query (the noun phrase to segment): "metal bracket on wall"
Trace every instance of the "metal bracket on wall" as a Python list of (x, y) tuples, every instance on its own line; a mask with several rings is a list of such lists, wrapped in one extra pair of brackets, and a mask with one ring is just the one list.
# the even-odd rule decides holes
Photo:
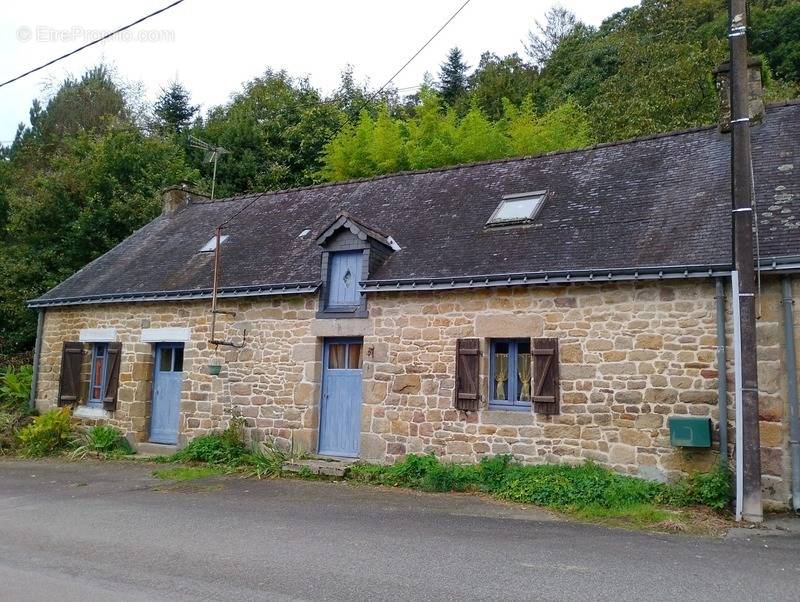
[(208, 342), (212, 345), (219, 346), (223, 346), (235, 348), (241, 348), (245, 347), (247, 330), (245, 329), (242, 333), (242, 341), (238, 344), (233, 342), (221, 340), (215, 340), (213, 339)]

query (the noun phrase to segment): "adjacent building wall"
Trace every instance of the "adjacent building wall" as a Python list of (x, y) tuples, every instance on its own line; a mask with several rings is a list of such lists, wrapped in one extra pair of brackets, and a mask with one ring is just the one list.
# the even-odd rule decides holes
[[(717, 418), (714, 282), (705, 280), (553, 287), (526, 287), (442, 292), (383, 293), (369, 297), (367, 319), (315, 319), (317, 299), (312, 296), (222, 301), (222, 309), (236, 310), (236, 316), (222, 319), (225, 338), (239, 342), (244, 328), (248, 334), (243, 348), (211, 350), (207, 344), (209, 325), (207, 302), (81, 306), (46, 311), (37, 404), (41, 410), (56, 403), (62, 341), (77, 340), (81, 328), (115, 328), (123, 347), (118, 409), (108, 420), (141, 441), (147, 438), (152, 372), (152, 345), (139, 342), (142, 328), (189, 327), (192, 337), (186, 345), (180, 431), (183, 440), (223, 427), (234, 412), (246, 417), (249, 435), (255, 439), (271, 438), (285, 447), (315, 452), (319, 411), (322, 339), (328, 336), (364, 336), (361, 458), (376, 461), (392, 461), (407, 453), (433, 452), (451, 461), (475, 461), (486, 455), (509, 453), (528, 463), (596, 461), (630, 474), (665, 480), (695, 469), (708, 469), (718, 457), (718, 450), (680, 451), (669, 446), (667, 418), (674, 414)], [(460, 337), (479, 337), (486, 352), (489, 338), (554, 336), (560, 339), (561, 413), (552, 417), (529, 412), (489, 410), (485, 398), (479, 412), (465, 413), (453, 409), (455, 342)], [(787, 409), (778, 281), (766, 281), (758, 330), (764, 481), (766, 496), (782, 505), (788, 500)], [(217, 357), (222, 365), (220, 377), (208, 375), (208, 366)], [(488, 357), (483, 353), (482, 390), (487, 394)]]

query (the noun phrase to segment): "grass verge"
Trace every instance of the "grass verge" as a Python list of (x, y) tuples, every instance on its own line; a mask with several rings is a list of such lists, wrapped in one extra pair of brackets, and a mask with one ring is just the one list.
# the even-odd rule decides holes
[(701, 534), (715, 534), (721, 531), (726, 523), (722, 513), (731, 501), (730, 473), (720, 467), (709, 473), (695, 474), (675, 484), (660, 483), (620, 474), (590, 462), (578, 466), (558, 465), (527, 466), (514, 462), (509, 455), (486, 458), (476, 465), (463, 465), (443, 463), (433, 456), (409, 456), (394, 465), (355, 465), (348, 478), (356, 482), (439, 492), (450, 491), (481, 492), (508, 501), (526, 503), (552, 509), (576, 519), (618, 527)]
[[(591, 462), (578, 465), (522, 465), (507, 455), (485, 458), (477, 464), (464, 465), (442, 462), (433, 455), (411, 455), (392, 465), (358, 464), (351, 467), (346, 479), (355, 483), (400, 487), (433, 492), (467, 492), (482, 493), (503, 500), (534, 505), (554, 510), (575, 519), (617, 527), (712, 535), (721, 532), (727, 524), (723, 514), (732, 499), (731, 474), (720, 466), (709, 473), (697, 473), (671, 485), (620, 474)], [(189, 465), (154, 471), (154, 475), (165, 480), (188, 481), (225, 473), (237, 473), (244, 477), (269, 478), (280, 476), (288, 455), (263, 442), (250, 449), (244, 445), (241, 425), (233, 422), (227, 430), (196, 438), (172, 457), (156, 459), (163, 464), (180, 463)], [(294, 474), (300, 478), (320, 478), (309, 471)]]

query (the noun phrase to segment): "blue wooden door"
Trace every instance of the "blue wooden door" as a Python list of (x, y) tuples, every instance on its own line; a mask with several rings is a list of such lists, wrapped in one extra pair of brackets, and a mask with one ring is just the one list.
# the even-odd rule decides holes
[(362, 380), (362, 341), (354, 339), (330, 339), (325, 341), (321, 408), (318, 453), (325, 455), (348, 457), (357, 457), (359, 452), (359, 442), (361, 426)]
[(358, 283), (361, 278), (361, 271), (363, 251), (347, 251), (345, 252), (336, 252), (331, 255), (330, 268), (328, 306), (332, 308), (358, 306), (360, 302), (360, 292)]
[(182, 382), (183, 378), (183, 357), (184, 347), (182, 343), (161, 343), (156, 346), (155, 355), (152, 410), (151, 417), (150, 442), (166, 444), (176, 444), (178, 440), (179, 412)]

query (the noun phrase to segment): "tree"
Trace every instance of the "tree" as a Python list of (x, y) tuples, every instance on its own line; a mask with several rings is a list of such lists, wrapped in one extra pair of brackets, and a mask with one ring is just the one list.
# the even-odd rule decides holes
[(377, 173), (383, 174), (396, 172), (407, 169), (407, 162), (404, 133), (404, 128), (401, 122), (390, 116), (388, 106), (384, 104), (380, 108), (375, 123), (369, 150), (370, 157), (375, 166)]
[(601, 141), (617, 140), (655, 133), (700, 126), (714, 122), (717, 117), (717, 98), (711, 73), (713, 68), (723, 62), (727, 54), (724, 41), (705, 47), (697, 43), (683, 43), (643, 44), (635, 38), (628, 38), (620, 46), (620, 66), (616, 73), (600, 84), (589, 108), (593, 123)]
[(575, 14), (560, 5), (555, 5), (546, 10), (544, 24), (535, 19), (535, 29), (528, 32), (528, 40), (525, 46), (526, 53), (530, 56), (536, 65), (544, 65), (564, 38), (571, 34), (578, 24)]
[(165, 132), (177, 133), (187, 128), (192, 121), (199, 107), (191, 105), (189, 93), (179, 81), (171, 81), (166, 89), (162, 88), (161, 94), (155, 103), (153, 110), (158, 128)]
[(535, 112), (531, 95), (524, 99), (519, 108), (506, 98), (501, 119), (492, 121), (484, 114), (474, 99), (470, 108), (462, 118), (458, 118), (454, 109), (444, 111), (439, 96), (430, 90), (425, 90), (415, 116), (404, 121), (391, 117), (386, 107), (380, 107), (377, 119), (373, 119), (367, 111), (363, 111), (357, 126), (348, 125), (326, 146), (322, 178), (334, 181), (394, 172), (406, 169), (423, 169), (530, 154), (582, 147), (593, 143), (594, 137), (586, 111), (573, 101), (569, 101), (540, 116)]
[(383, 103), (378, 110), (377, 118), (373, 120), (368, 111), (362, 110), (358, 123), (354, 126), (348, 123), (336, 137), (326, 145), (324, 152), (324, 166), (321, 172), (323, 178), (330, 181), (338, 181), (400, 171), (407, 168), (406, 153), (406, 142), (400, 122), (391, 117), (387, 106)]
[(526, 62), (516, 53), (501, 58), (497, 55), (489, 52), (482, 53), (478, 66), (469, 78), (470, 97), (490, 120), (499, 120), (503, 114), (503, 99), (507, 99), (518, 106), (528, 95), (535, 93), (538, 81), (538, 70), (532, 65)]
[(763, 54), (776, 77), (787, 81), (800, 82), (800, 2), (788, 2), (782, 5), (762, 7), (756, 5), (751, 8), (752, 13), (751, 24), (751, 49), (754, 53)]
[(467, 74), (469, 67), (464, 61), (462, 53), (459, 48), (455, 47), (449, 51), (447, 59), (440, 67), (439, 84), (438, 89), (444, 104), (450, 107), (456, 106), (457, 102), (464, 97), (467, 91)]
[[(192, 128), (192, 133), (208, 142), (224, 147), (231, 152), (219, 161), (217, 171), (217, 188), (219, 196), (235, 194), (255, 190), (268, 190), (313, 184), (322, 166), (322, 151), (328, 141), (346, 120), (335, 103), (324, 102), (319, 92), (313, 88), (306, 78), (293, 78), (284, 71), (267, 70), (265, 74), (248, 82), (227, 104), (212, 108), (204, 119)], [(210, 182), (211, 166), (202, 162), (202, 153), (193, 149), (191, 157), (195, 164), (201, 166), (205, 180)]]
[(46, 168), (16, 174), (17, 182), (8, 195), (8, 214), (0, 256), (0, 353), (28, 348), (35, 334), (35, 315), (25, 307), (25, 300), (40, 295), (106, 251), (160, 213), (160, 190), (181, 180), (198, 178), (197, 172), (187, 167), (183, 149), (169, 139), (146, 136), (134, 127), (115, 129), (101, 135), (81, 132), (63, 141), (62, 151), (52, 157)]
[(35, 333), (35, 314), (26, 308), (25, 300), (38, 296), (106, 251), (160, 212), (160, 189), (184, 179), (197, 178), (199, 174), (187, 167), (185, 151), (170, 138), (147, 135), (136, 122), (130, 91), (102, 66), (88, 70), (81, 78), (67, 78), (45, 104), (35, 99), (30, 110), (31, 124), (20, 129), (7, 157), (0, 165), (0, 330), (0, 354), (24, 350), (31, 347)]
[(507, 102), (506, 107), (507, 132), (513, 155), (536, 155), (548, 152), (586, 147), (592, 144), (594, 140), (589, 118), (585, 110), (572, 100), (566, 102), (541, 116), (536, 116), (532, 100), (529, 96), (518, 109)]
[[(133, 123), (133, 116), (126, 90), (121, 82), (117, 81), (109, 69), (102, 64), (87, 70), (80, 78), (70, 77), (64, 79), (44, 106), (37, 98), (33, 101), (29, 114), (30, 126), (20, 126), (10, 151), (11, 155), (25, 154), (28, 147), (33, 147), (34, 151), (43, 151), (38, 158), (44, 158), (48, 153), (55, 152), (65, 137), (82, 131), (103, 132), (123, 124)], [(37, 157), (29, 156), (30, 161)]]
[(457, 119), (454, 109), (444, 113), (440, 97), (432, 91), (426, 91), (421, 94), (421, 103), (414, 118), (407, 123), (408, 133), (408, 138), (406, 146), (409, 166), (412, 169), (423, 169), (456, 164), (457, 160), (455, 148), (457, 132)]
[(459, 163), (463, 163), (496, 159), (509, 156), (509, 144), (500, 124), (490, 122), (477, 105), (473, 103), (472, 107), (459, 122), (456, 135), (456, 158)]

